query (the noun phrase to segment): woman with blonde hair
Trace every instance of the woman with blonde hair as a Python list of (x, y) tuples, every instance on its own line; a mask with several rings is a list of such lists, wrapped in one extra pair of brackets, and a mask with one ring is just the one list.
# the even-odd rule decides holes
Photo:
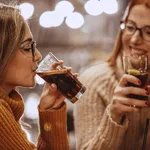
[[(41, 55), (36, 47), (36, 43), (33, 38), (32, 34), (26, 21), (24, 20), (16, 6), (3, 4), (1, 2), (0, 7), (0, 150), (31, 150), (35, 149), (42, 150), (69, 150), (66, 126), (66, 105), (64, 101), (65, 98), (60, 93), (57, 89), (57, 86), (54, 84), (45, 84), (40, 100), (38, 108), (39, 114), (39, 118), (40, 132), (37, 144), (37, 146), (30, 142), (29, 142), (25, 133), (21, 127), (20, 121), (24, 111), (24, 104), (21, 95), (17, 92), (16, 87), (20, 86), (25, 87), (35, 87), (35, 82), (34, 78), (36, 74), (37, 62), (41, 60)], [(63, 61), (57, 64), (62, 65)]]
[[(114, 49), (112, 54), (108, 61), (97, 65), (90, 68), (82, 74), (80, 78), (82, 82), (88, 89), (80, 101), (77, 102), (74, 114), (75, 120), (75, 130), (77, 142), (77, 149), (80, 150), (141, 150), (143, 142), (144, 130), (146, 119), (150, 117), (150, 109), (148, 106), (148, 101), (143, 100), (139, 100), (135, 98), (129, 98), (127, 94), (132, 94), (145, 96), (149, 96), (148, 89), (139, 88), (135, 87), (127, 87), (126, 84), (130, 82), (136, 85), (140, 85), (141, 81), (137, 78), (132, 75), (124, 74), (123, 67), (122, 56), (129, 55), (143, 55), (145, 54), (149, 56), (149, 62), (148, 66), (150, 66), (150, 1), (146, 0), (131, 0), (126, 10), (121, 22), (125, 29), (121, 29), (118, 35)], [(150, 140), (147, 140), (147, 145), (150, 145)], [(148, 84), (150, 84), (150, 77), (148, 80)], [(148, 72), (150, 75), (150, 70)], [(148, 133), (148, 138), (150, 135)]]

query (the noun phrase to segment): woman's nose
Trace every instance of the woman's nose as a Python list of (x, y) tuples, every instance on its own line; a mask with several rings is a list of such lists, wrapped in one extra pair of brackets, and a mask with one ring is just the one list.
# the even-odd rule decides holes
[(34, 59), (34, 61), (38, 61), (42, 60), (42, 56), (39, 50), (37, 49), (36, 48)]
[(134, 44), (138, 44), (142, 43), (142, 39), (143, 41), (140, 31), (137, 30), (132, 36), (130, 41), (132, 41), (130, 42)]

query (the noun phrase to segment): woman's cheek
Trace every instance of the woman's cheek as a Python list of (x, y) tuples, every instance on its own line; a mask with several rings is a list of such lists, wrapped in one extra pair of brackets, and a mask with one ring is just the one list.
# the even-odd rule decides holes
[(130, 42), (130, 38), (126, 36), (123, 36), (122, 39), (122, 45), (124, 50), (128, 50), (129, 48)]

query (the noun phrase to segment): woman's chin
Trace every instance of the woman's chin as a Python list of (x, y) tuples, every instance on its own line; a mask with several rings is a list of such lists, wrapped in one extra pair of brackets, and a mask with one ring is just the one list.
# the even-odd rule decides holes
[(26, 81), (26, 84), (22, 84), (21, 86), (23, 87), (27, 87), (32, 88), (36, 86), (36, 82), (35, 81), (33, 82), (27, 83)]

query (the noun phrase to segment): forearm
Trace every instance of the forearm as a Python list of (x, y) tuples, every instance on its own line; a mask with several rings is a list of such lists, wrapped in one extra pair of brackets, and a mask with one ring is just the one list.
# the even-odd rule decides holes
[[(94, 101), (93, 100), (93, 104), (82, 104), (84, 103), (78, 104), (78, 107), (76, 108), (75, 117), (75, 127), (77, 139), (77, 149), (80, 150), (103, 149), (117, 149), (120, 145), (121, 144), (128, 125), (128, 121), (126, 119), (123, 125), (120, 125), (113, 121), (111, 117), (107, 108), (105, 108), (104, 104), (99, 100), (96, 106), (94, 103)], [(86, 103), (87, 101), (85, 100), (84, 102)], [(82, 110), (82, 114), (81, 112)]]
[[(127, 121), (125, 121), (123, 126), (121, 125), (119, 125), (110, 118), (107, 112), (105, 112), (100, 124), (99, 125), (97, 130), (93, 136), (93, 137), (89, 139), (84, 143), (78, 143), (78, 149), (81, 150), (87, 150), (96, 149), (103, 150), (101, 149), (110, 150), (117, 150), (121, 144), (126, 130), (127, 128)], [(89, 128), (93, 128), (91, 127), (89, 126)]]
[(69, 150), (67, 132), (66, 109), (66, 104), (64, 104), (60, 109), (54, 110), (46, 110), (48, 111), (39, 110), (39, 114), (40, 120), (39, 119), (40, 125), (40, 134), (41, 138), (39, 138), (38, 144), (38, 148), (39, 150), (48, 149), (53, 149), (58, 150), (62, 149)]

